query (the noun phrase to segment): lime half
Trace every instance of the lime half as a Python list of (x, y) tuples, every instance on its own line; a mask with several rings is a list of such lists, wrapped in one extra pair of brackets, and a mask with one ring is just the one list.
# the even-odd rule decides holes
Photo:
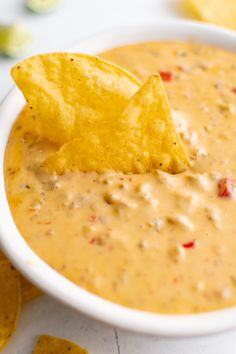
[(61, 0), (26, 0), (26, 6), (32, 11), (36, 13), (44, 13), (52, 11), (59, 5), (60, 1)]
[(1, 53), (10, 57), (19, 57), (25, 54), (26, 51), (32, 42), (32, 37), (30, 33), (23, 25), (15, 24), (13, 25), (7, 25), (1, 26), (0, 24), (0, 51)]

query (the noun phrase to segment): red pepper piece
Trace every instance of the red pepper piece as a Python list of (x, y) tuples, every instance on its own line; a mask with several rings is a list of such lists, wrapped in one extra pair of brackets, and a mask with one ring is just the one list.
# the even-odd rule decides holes
[(187, 248), (185, 249), (195, 248), (196, 244), (196, 242), (197, 241), (193, 240), (192, 241), (182, 244), (182, 247)]
[(97, 244), (97, 238), (93, 238), (89, 240), (89, 243), (93, 245), (96, 244)]
[(89, 218), (89, 222), (93, 222), (92, 223), (96, 221), (97, 217), (96, 215), (91, 215)]
[(173, 73), (169, 71), (162, 71), (159, 73), (163, 81), (169, 82), (172, 81), (173, 77)]
[(94, 237), (90, 239), (89, 242), (91, 245), (95, 245), (100, 246), (104, 245), (104, 242), (101, 237)]
[(218, 196), (221, 197), (226, 197), (226, 198), (230, 197), (234, 197), (235, 195), (235, 182), (233, 178), (231, 177), (225, 177), (220, 180), (218, 184)]
[(232, 90), (233, 93), (236, 94), (236, 87), (233, 87)]

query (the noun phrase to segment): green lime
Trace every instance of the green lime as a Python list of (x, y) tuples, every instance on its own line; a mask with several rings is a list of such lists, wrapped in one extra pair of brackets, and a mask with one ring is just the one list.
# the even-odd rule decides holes
[(60, 0), (26, 0), (26, 6), (32, 11), (36, 13), (44, 13), (49, 12), (53, 10), (57, 7), (60, 2)]
[(32, 37), (28, 30), (22, 25), (18, 24), (15, 24), (11, 25), (0, 25), (0, 52), (10, 57), (19, 57), (25, 54), (26, 51), (32, 42)]

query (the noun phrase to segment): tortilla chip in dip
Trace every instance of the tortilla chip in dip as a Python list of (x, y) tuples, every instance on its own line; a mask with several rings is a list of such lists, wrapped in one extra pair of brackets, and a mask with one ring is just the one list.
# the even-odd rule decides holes
[(171, 173), (178, 173), (184, 171), (189, 165), (188, 157), (183, 146), (180, 138), (175, 128), (170, 107), (162, 82), (160, 75), (157, 74), (151, 77), (136, 94), (134, 94), (115, 124), (109, 125), (99, 130), (81, 131), (80, 137), (70, 141), (63, 145), (60, 150), (48, 158), (45, 165), (49, 170), (62, 173), (68, 170), (92, 171), (103, 172), (109, 170), (117, 171), (127, 173), (143, 173), (158, 169)]
[(12, 70), (12, 76), (17, 85), (23, 93), (34, 116), (36, 125), (39, 125), (42, 137), (47, 139), (60, 145), (77, 136), (78, 132), (93, 129), (103, 129), (104, 125), (111, 124), (117, 115), (121, 114), (129, 99), (140, 87), (140, 82), (131, 74), (116, 65), (96, 57), (83, 54), (63, 53), (54, 53), (50, 54), (44, 54), (31, 57), (14, 66)]

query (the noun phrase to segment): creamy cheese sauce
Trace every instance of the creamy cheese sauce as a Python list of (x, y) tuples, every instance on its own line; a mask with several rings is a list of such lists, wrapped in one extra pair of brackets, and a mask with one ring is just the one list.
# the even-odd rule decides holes
[[(23, 111), (13, 127), (6, 152), (5, 167), (6, 188), (11, 209), (16, 225), (33, 250), (52, 267), (82, 287), (100, 296), (132, 308), (163, 313), (195, 313), (236, 305), (236, 204), (233, 177), (236, 177), (236, 119), (236, 55), (220, 49), (202, 45), (170, 41), (166, 42), (147, 43), (116, 48), (100, 56), (117, 63), (128, 69), (143, 81), (156, 72), (161, 72), (169, 99), (174, 112), (175, 122), (192, 162), (192, 169), (178, 175), (171, 175), (158, 171), (152, 174), (138, 175), (126, 175), (119, 173), (67, 173), (61, 176), (50, 176), (41, 170), (40, 164), (56, 147), (44, 141), (40, 141), (30, 132), (34, 118), (28, 107)], [(226, 191), (222, 179), (227, 177), (232, 184)]]

